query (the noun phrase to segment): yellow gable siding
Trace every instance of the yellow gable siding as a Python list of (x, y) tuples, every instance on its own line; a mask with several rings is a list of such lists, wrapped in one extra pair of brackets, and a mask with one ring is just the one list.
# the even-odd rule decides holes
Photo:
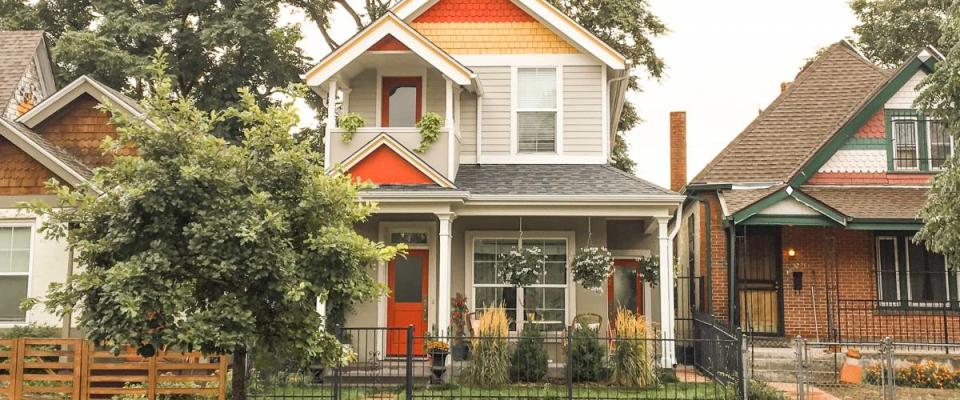
[(420, 23), (414, 22), (412, 26), (435, 44), (450, 54), (558, 54), (579, 53), (576, 49), (545, 26), (537, 22), (471, 23), (462, 22)]

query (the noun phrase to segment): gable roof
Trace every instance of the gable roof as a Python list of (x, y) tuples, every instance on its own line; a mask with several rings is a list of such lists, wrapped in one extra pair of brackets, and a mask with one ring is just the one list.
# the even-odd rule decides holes
[(71, 154), (61, 149), (34, 132), (17, 122), (11, 121), (0, 117), (0, 135), (39, 162), (49, 170), (69, 184), (76, 184), (92, 177), (92, 171)]
[(136, 101), (129, 97), (88, 76), (84, 75), (72, 82), (62, 89), (46, 99), (18, 118), (18, 121), (30, 128), (34, 128), (82, 95), (89, 95), (102, 104), (110, 104), (134, 116), (142, 117), (144, 112)]
[[(515, 4), (535, 18), (549, 27), (576, 46), (600, 60), (609, 67), (616, 70), (626, 70), (629, 64), (624, 56), (566, 15), (555, 7), (544, 0), (510, 0)], [(407, 20), (414, 18), (441, 0), (401, 0), (391, 8), (392, 12), (402, 19)]]
[(916, 187), (844, 187), (802, 186), (801, 191), (854, 219), (892, 219), (915, 220), (919, 219), (919, 211), (925, 202), (927, 189)]
[[(38, 53), (47, 51), (44, 41), (44, 33), (40, 31), (0, 31), (0, 75), (0, 104), (7, 104), (19, 85), (22, 78), (31, 62)], [(55, 84), (48, 65), (44, 72), (43, 66), (38, 65), (39, 78), (44, 89), (50, 92), (56, 90)], [(45, 58), (41, 63), (49, 61)], [(41, 54), (46, 58), (46, 54)]]
[(461, 64), (448, 54), (391, 12), (387, 13), (366, 27), (325, 57), (304, 76), (309, 87), (315, 87), (323, 85), (337, 73), (354, 60), (387, 36), (391, 36), (408, 48), (414, 53), (435, 67), (444, 75), (459, 85), (468, 86), (477, 83), (477, 77), (475, 73)]
[[(406, 148), (392, 137), (385, 133), (381, 133), (344, 160), (340, 166), (341, 171), (349, 171), (370, 155), (382, 147), (388, 148), (401, 157), (409, 164), (425, 175), (437, 185), (442, 188), (454, 188), (455, 184), (415, 154)], [(337, 172), (332, 169), (331, 173)]]
[(691, 181), (696, 184), (719, 183), (752, 183), (756, 182), (781, 183), (790, 180), (807, 160), (829, 140), (872, 96), (891, 76), (890, 71), (882, 69), (865, 58), (848, 43), (841, 41), (830, 46), (798, 75), (794, 82)]

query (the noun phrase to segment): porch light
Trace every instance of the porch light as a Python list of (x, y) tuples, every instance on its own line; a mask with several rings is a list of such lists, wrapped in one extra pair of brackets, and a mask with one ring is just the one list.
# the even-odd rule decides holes
[(795, 249), (791, 248), (787, 250), (787, 254), (789, 257), (793, 257), (796, 256), (796, 252)]

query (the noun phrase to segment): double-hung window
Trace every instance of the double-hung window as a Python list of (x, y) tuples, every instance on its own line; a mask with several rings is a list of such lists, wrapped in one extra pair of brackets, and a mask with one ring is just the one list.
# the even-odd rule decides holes
[(876, 268), (878, 299), (883, 306), (938, 307), (956, 303), (958, 299), (957, 290), (957, 272), (949, 268), (943, 255), (928, 251), (922, 243), (915, 243), (910, 234), (877, 236), (876, 241)]
[(919, 135), (918, 122), (915, 117), (895, 117), (891, 122), (893, 145), (893, 164), (895, 170), (916, 170), (919, 166)]
[(0, 322), (25, 322), (25, 313), (18, 308), (22, 300), (28, 296), (28, 289), (32, 228), (28, 226), (0, 226)]
[(517, 97), (516, 112), (517, 148), (520, 153), (557, 153), (558, 99), (558, 74), (556, 68), (518, 68), (517, 73)]
[(519, 290), (503, 281), (498, 274), (499, 262), (499, 255), (519, 247), (521, 241), (516, 238), (477, 238), (473, 244), (473, 297), (475, 310), (481, 312), (489, 308), (501, 305), (506, 308), (511, 331), (518, 331), (518, 324), (533, 322), (540, 325), (545, 330), (562, 330), (566, 324), (567, 304), (567, 248), (568, 244), (566, 239), (536, 239), (522, 238), (524, 247), (536, 246), (544, 251), (547, 263), (536, 284)]
[(934, 170), (941, 169), (944, 163), (953, 153), (954, 149), (954, 145), (952, 137), (946, 129), (944, 123), (939, 120), (928, 120), (926, 126), (928, 141), (929, 169)]

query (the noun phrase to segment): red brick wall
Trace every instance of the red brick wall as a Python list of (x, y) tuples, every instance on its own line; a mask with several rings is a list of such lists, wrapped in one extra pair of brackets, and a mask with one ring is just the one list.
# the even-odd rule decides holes
[[(728, 294), (727, 243), (723, 221), (723, 214), (716, 193), (705, 193), (701, 195), (710, 208), (711, 218), (711, 231), (709, 244), (702, 234), (700, 239), (701, 247), (700, 260), (706, 260), (706, 245), (710, 246), (712, 260), (711, 264), (712, 294), (711, 299), (713, 310), (713, 315), (723, 318), (727, 317)], [(706, 232), (706, 219), (701, 217), (701, 232)], [(699, 211), (701, 216), (705, 215), (702, 204)]]
[(45, 167), (26, 153), (7, 140), (0, 138), (0, 195), (30, 195), (45, 194), (45, 182), (55, 175)]
[(115, 127), (109, 124), (109, 114), (94, 108), (99, 104), (94, 98), (84, 95), (62, 109), (34, 130), (49, 141), (75, 156), (82, 162), (92, 168), (111, 163), (111, 157), (105, 156), (99, 147), (106, 136), (116, 137)]

